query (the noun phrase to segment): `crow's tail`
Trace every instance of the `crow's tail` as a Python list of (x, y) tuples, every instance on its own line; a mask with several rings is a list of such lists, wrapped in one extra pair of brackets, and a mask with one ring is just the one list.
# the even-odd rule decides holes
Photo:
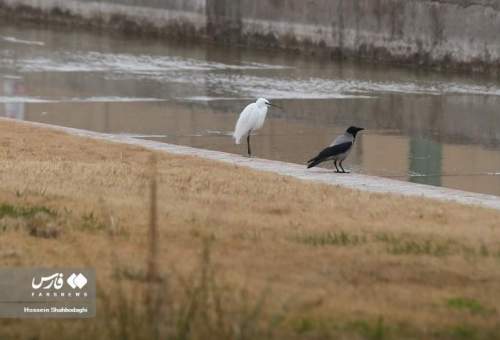
[(307, 168), (311, 168), (314, 167), (322, 162), (323, 161), (317, 158), (319, 157), (316, 157), (308, 161), (308, 165)]

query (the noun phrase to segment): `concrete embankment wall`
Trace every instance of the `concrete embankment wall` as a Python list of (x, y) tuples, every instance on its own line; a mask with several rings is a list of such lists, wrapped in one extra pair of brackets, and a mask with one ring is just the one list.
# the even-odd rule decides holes
[(169, 37), (214, 40), (221, 42), (284, 48), (310, 53), (329, 55), (333, 58), (362, 58), (372, 61), (391, 62), (442, 67), (458, 67), (475, 70), (499, 72), (500, 68), (500, 1), (494, 0), (263, 0), (102, 0), (98, 1), (82, 0), (0, 0), (3, 16), (9, 18), (63, 22), (72, 25), (91, 25), (103, 28), (113, 28), (128, 32), (143, 32)]

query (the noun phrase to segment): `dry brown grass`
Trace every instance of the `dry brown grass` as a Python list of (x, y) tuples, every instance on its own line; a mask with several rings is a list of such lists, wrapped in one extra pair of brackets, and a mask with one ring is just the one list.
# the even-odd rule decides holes
[[(250, 296), (257, 297), (266, 289), (273, 291), (267, 303), (269, 312), (286, 308), (287, 316), (284, 327), (303, 336), (328, 329), (339, 334), (358, 329), (361, 337), (379, 338), (377, 325), (388, 326), (388, 332), (456, 337), (465, 336), (484, 336), (499, 329), (500, 297), (500, 212), (481, 208), (427, 200), (369, 193), (305, 182), (268, 173), (259, 172), (196, 158), (157, 153), (158, 268), (160, 272), (173, 271), (182, 275), (196, 268), (202, 238), (213, 239), (211, 258), (217, 271), (228, 285), (236, 289), (245, 288)], [(58, 231), (55, 237), (38, 237), (23, 225), (31, 222), (9, 217), (0, 219), (0, 255), (0, 266), (91, 266), (96, 267), (101, 287), (106, 287), (118, 268), (131, 273), (144, 271), (148, 253), (148, 238), (150, 171), (148, 167), (151, 152), (145, 149), (70, 136), (63, 133), (0, 120), (0, 202), (19, 207), (44, 206), (58, 213), (46, 228)], [(467, 307), (457, 308), (452, 299), (472, 301), (488, 312), (478, 313)], [(13, 331), (24, 323), (6, 323), (2, 329)]]

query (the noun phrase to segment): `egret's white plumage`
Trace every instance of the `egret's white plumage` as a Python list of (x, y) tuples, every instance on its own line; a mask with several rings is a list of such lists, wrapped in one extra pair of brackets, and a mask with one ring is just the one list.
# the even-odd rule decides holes
[(240, 114), (240, 116), (236, 124), (234, 133), (233, 134), (236, 144), (240, 144), (242, 138), (247, 135), (248, 156), (251, 156), (250, 136), (252, 131), (259, 129), (263, 126), (267, 113), (269, 106), (273, 106), (280, 107), (270, 103), (267, 99), (263, 98), (259, 98), (255, 103), (252, 103), (245, 107), (243, 111)]
[(267, 114), (269, 102), (268, 100), (263, 98), (259, 98), (255, 103), (252, 103), (246, 106), (240, 114), (239, 118), (236, 124), (235, 130), (233, 134), (236, 144), (240, 144), (242, 138), (249, 133), (254, 130), (260, 129), (263, 125)]

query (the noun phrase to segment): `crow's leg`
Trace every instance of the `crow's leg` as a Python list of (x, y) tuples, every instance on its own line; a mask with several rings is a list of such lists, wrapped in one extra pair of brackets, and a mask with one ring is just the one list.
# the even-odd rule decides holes
[(337, 173), (340, 173), (339, 168), (337, 166), (337, 160), (334, 160), (334, 163), (336, 170)]
[(251, 131), (252, 131), (251, 129), (248, 133), (247, 140), (248, 152), (248, 156), (251, 157), (251, 150), (250, 139)]
[(346, 172), (342, 165), (343, 160), (339, 162), (339, 165), (342, 171), (342, 173), (348, 173), (347, 170)]

